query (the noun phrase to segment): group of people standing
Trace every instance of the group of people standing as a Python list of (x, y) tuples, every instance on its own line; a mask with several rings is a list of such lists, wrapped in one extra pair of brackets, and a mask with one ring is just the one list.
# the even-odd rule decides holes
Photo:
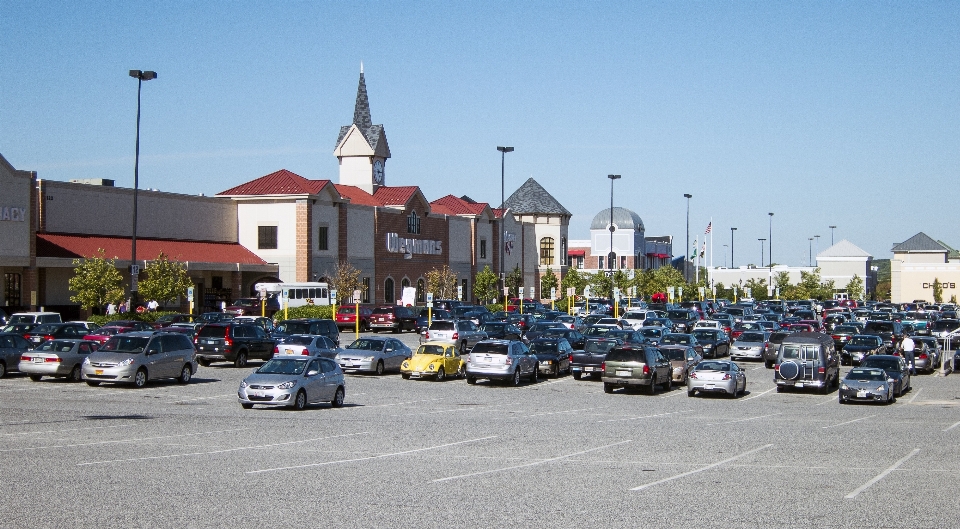
[[(129, 312), (129, 307), (126, 300), (124, 300), (118, 305), (111, 303), (106, 306), (106, 314), (111, 315), (119, 313), (122, 314)], [(159, 308), (159, 303), (155, 300), (151, 300), (145, 305), (139, 305), (136, 309), (136, 313), (151, 312), (156, 312)]]

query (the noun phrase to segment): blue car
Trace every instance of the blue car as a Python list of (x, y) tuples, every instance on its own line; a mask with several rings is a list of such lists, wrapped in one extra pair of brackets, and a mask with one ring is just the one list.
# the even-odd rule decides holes
[[(420, 311), (416, 321), (416, 331), (419, 335), (423, 330), (428, 328), (428, 309), (423, 307)], [(453, 318), (451, 312), (447, 310), (434, 308), (429, 316), (431, 316), (433, 320), (452, 320)]]

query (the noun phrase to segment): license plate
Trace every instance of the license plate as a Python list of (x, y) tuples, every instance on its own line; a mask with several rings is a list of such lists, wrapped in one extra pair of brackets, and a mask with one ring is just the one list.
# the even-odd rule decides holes
[(631, 376), (631, 371), (622, 371), (618, 370), (617, 372), (616, 370), (616, 376)]
[(413, 372), (412, 371), (411, 376), (416, 376), (418, 377), (422, 374), (419, 372)]
[(594, 371), (594, 368), (592, 367), (586, 367), (582, 369), (585, 371), (588, 372)]
[(253, 392), (253, 396), (258, 397), (263, 397), (266, 395), (262, 392)]
[(804, 383), (801, 383), (799, 382), (795, 384), (796, 389), (797, 388), (802, 388), (804, 387)]
[(101, 375), (103, 374), (103, 370), (99, 369), (94, 371), (96, 375)]
[(33, 363), (43, 363), (43, 358), (38, 357), (34, 357), (32, 360)]
[(706, 389), (713, 389), (715, 388), (715, 384), (705, 384), (704, 387)]
[(861, 390), (857, 392), (857, 397), (860, 398), (865, 398), (868, 396), (868, 392), (864, 390)]

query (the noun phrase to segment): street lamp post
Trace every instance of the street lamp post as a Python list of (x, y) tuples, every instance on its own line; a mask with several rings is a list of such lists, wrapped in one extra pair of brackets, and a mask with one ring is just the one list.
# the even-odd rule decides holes
[[(724, 268), (727, 268), (727, 263), (726, 254), (724, 250), (724, 257), (725, 261), (724, 264)], [(729, 246), (730, 245), (725, 244), (721, 245), (725, 248)]]
[(142, 82), (152, 80), (157, 78), (157, 73), (153, 71), (129, 70), (129, 75), (138, 79), (138, 88), (136, 130), (135, 171), (133, 201), (132, 229), (131, 248), (131, 258), (130, 271), (131, 275), (130, 288), (130, 309), (132, 310), (137, 302), (137, 293), (138, 289), (137, 282), (139, 267), (137, 266), (136, 249), (136, 244), (138, 213), (138, 177), (139, 155), (139, 141), (141, 106), (141, 94)]
[(731, 245), (730, 243), (731, 257), (730, 266), (731, 268), (735, 268), (734, 256), (734, 233), (738, 228), (735, 227), (731, 227)]
[(829, 227), (831, 230), (831, 246), (835, 245), (834, 244), (834, 230), (838, 227), (835, 225), (830, 225)]
[(814, 237), (816, 240), (816, 241), (815, 245), (817, 249), (817, 253), (819, 254), (819, 241), (820, 235), (814, 235)]
[(689, 283), (688, 264), (689, 259), (688, 254), (690, 248), (689, 243), (689, 224), (690, 202), (691, 197), (692, 199), (692, 194), (685, 193), (683, 196), (687, 199), (686, 226), (686, 249), (684, 253), (684, 280)]
[[(506, 285), (505, 284), (504, 250), (505, 240), (505, 210), (504, 205), (505, 199), (504, 195), (505, 189), (505, 154), (514, 151), (514, 147), (497, 146), (497, 150), (501, 153), (501, 206), (500, 204), (501, 213), (499, 245), (499, 263), (501, 283), (501, 293)], [(505, 302), (503, 307), (506, 307), (506, 294), (504, 297)]]
[(808, 246), (809, 244), (808, 253), (808, 266), (812, 266), (812, 245), (813, 237), (809, 237), (811, 238), (808, 238), (809, 241)]
[(608, 261), (608, 268), (611, 280), (611, 284), (610, 299), (613, 300), (613, 275), (615, 255), (613, 248), (613, 235), (616, 228), (613, 222), (613, 187), (614, 181), (621, 178), (621, 175), (608, 174), (611, 184), (610, 220), (609, 230), (610, 232), (610, 250), (607, 257)]
[(761, 243), (761, 268), (764, 267), (763, 258), (764, 260), (764, 241), (768, 240), (765, 238), (758, 238), (758, 239)]
[(768, 213), (769, 217), (769, 227), (768, 242), (769, 240), (768, 247), (768, 263), (772, 268), (772, 219), (775, 213)]

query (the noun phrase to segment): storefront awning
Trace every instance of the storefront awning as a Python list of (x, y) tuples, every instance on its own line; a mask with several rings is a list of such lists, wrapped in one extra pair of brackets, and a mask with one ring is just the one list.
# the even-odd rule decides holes
[(571, 249), (567, 251), (568, 255), (569, 256), (585, 256), (585, 250), (581, 249)]

